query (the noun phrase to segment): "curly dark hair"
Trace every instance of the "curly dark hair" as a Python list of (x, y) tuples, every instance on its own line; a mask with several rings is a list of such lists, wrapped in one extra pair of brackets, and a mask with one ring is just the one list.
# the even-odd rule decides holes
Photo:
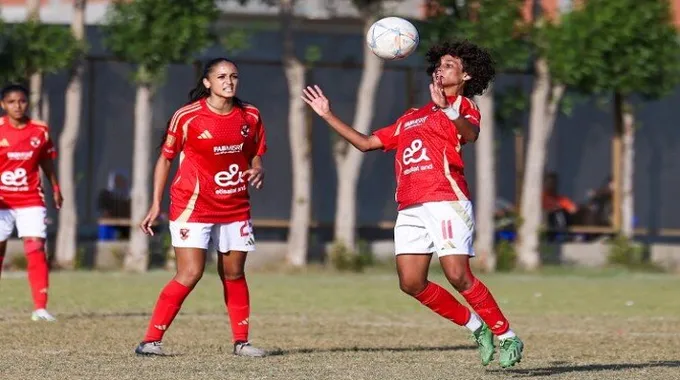
[(428, 63), (427, 74), (431, 76), (439, 65), (441, 57), (448, 55), (461, 59), (463, 71), (467, 73), (471, 78), (464, 86), (463, 95), (469, 97), (482, 94), (487, 88), (496, 75), (495, 63), (488, 51), (477, 45), (467, 40), (460, 41), (449, 41), (431, 46), (426, 54), (426, 59)]

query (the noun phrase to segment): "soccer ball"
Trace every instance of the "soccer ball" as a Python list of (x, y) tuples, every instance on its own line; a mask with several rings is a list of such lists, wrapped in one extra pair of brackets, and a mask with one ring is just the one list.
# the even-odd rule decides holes
[(368, 46), (375, 55), (385, 60), (400, 60), (409, 56), (417, 48), (419, 41), (419, 33), (413, 24), (403, 18), (397, 17), (386, 17), (375, 22), (369, 29), (366, 36), (366, 42)]

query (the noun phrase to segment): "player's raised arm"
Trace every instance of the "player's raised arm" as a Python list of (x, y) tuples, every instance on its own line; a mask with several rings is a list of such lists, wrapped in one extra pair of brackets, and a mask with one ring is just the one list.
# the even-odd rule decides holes
[(471, 122), (462, 113), (462, 105), (463, 97), (459, 94), (451, 104), (448, 103), (442, 82), (441, 76), (437, 76), (436, 71), (432, 76), (433, 81), (429, 86), (432, 101), (440, 108), (455, 125), (460, 134), (463, 138), (465, 142), (471, 143), (476, 141), (479, 135), (480, 131), (479, 125)]
[(316, 85), (314, 86), (308, 86), (303, 90), (304, 94), (301, 98), (338, 133), (342, 137), (359, 150), (363, 152), (375, 150), (383, 148), (383, 145), (379, 138), (373, 135), (368, 136), (359, 132), (341, 120), (331, 112), (329, 100), (325, 96), (319, 87)]

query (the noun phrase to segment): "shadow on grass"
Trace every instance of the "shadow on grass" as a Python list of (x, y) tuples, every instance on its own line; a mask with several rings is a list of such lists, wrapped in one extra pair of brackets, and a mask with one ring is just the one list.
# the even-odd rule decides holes
[(476, 349), (475, 346), (469, 345), (458, 345), (456, 346), (422, 346), (400, 347), (345, 347), (323, 348), (308, 348), (286, 349), (276, 349), (269, 351), (268, 356), (289, 355), (300, 354), (333, 353), (358, 352), (408, 352), (431, 351), (448, 351), (471, 350)]
[(653, 361), (644, 363), (623, 363), (601, 364), (567, 365), (563, 362), (558, 362), (556, 366), (552, 367), (530, 368), (521, 368), (492, 370), (489, 372), (512, 374), (516, 375), (515, 377), (536, 377), (558, 375), (570, 373), (608, 371), (622, 371), (636, 369), (663, 368), (680, 368), (680, 361)]

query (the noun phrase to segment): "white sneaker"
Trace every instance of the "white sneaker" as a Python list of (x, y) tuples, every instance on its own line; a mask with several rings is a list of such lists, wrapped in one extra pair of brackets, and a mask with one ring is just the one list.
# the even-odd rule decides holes
[(51, 322), (56, 321), (56, 318), (51, 315), (46, 309), (38, 309), (33, 312), (31, 317), (32, 321), (46, 321)]
[(233, 353), (238, 356), (255, 357), (262, 357), (266, 356), (266, 352), (264, 350), (257, 348), (253, 346), (248, 342), (236, 342), (234, 345), (234, 349)]

